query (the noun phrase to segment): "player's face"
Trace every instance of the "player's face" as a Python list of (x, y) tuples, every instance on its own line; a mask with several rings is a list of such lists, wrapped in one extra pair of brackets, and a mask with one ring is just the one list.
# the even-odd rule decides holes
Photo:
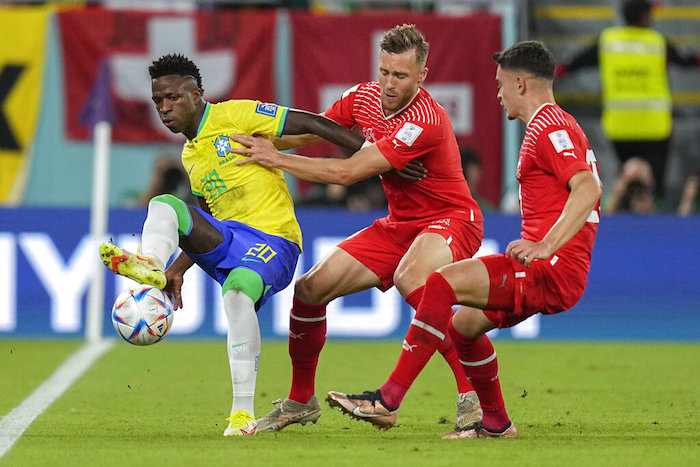
[(497, 97), (507, 116), (511, 120), (519, 118), (515, 105), (519, 92), (518, 82), (516, 73), (502, 69), (499, 64), (496, 73), (496, 80), (498, 88), (498, 92)]
[(196, 105), (201, 98), (201, 91), (197, 88), (195, 80), (191, 77), (173, 74), (160, 77), (152, 80), (152, 98), (159, 116), (164, 125), (174, 133), (183, 133), (189, 137), (192, 132), (196, 133), (196, 126), (200, 122), (196, 121), (197, 111)]
[(380, 96), (383, 109), (385, 115), (390, 115), (406, 106), (416, 94), (420, 85), (426, 77), (428, 68), (416, 62), (415, 48), (399, 54), (394, 54), (383, 51), (380, 52), (379, 61), (379, 74)]

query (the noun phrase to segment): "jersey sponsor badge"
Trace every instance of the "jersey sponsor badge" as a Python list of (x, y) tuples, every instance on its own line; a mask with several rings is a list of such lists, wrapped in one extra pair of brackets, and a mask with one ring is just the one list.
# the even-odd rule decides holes
[(271, 117), (274, 117), (276, 114), (278, 106), (276, 104), (268, 103), (258, 103), (255, 112), (259, 114)]
[(424, 129), (414, 123), (406, 122), (402, 127), (396, 134), (395, 139), (401, 141), (406, 145), (410, 147), (416, 140), (423, 130)]
[[(548, 136), (552, 143), (557, 153), (561, 153), (567, 150), (573, 150), (574, 146), (566, 130), (562, 130), (552, 131)], [(575, 157), (575, 154), (571, 151), (566, 151), (563, 155), (567, 156), (571, 156)]]

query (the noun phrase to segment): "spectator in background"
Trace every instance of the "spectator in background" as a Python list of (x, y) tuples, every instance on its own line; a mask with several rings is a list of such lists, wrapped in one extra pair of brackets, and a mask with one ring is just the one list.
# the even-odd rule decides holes
[(655, 182), (651, 166), (647, 161), (636, 157), (630, 159), (624, 163), (615, 184), (613, 193), (606, 206), (606, 211), (611, 213), (620, 212), (630, 212), (638, 214), (648, 214), (652, 213), (656, 210), (655, 199)]
[(387, 203), (386, 198), (381, 184), (378, 178), (370, 178), (358, 182), (350, 186), (346, 186), (335, 184), (327, 184), (313, 183), (303, 198), (301, 198), (297, 204), (300, 206), (323, 207), (337, 207), (346, 208), (352, 211), (366, 211), (378, 209), (387, 209)]
[(477, 152), (471, 146), (462, 145), (459, 150), (461, 156), (463, 172), (472, 192), (472, 196), (478, 203), (482, 211), (492, 211), (495, 207), (487, 201), (480, 195), (478, 187), (481, 179), (482, 171), (481, 159)]
[(700, 209), (698, 205), (698, 194), (700, 186), (700, 163), (686, 180), (684, 186), (677, 212), (679, 216), (686, 217), (695, 213)]
[(191, 193), (188, 177), (178, 155), (164, 154), (158, 156), (154, 164), (152, 175), (148, 186), (141, 194), (138, 199), (138, 205), (147, 206), (149, 201), (155, 196), (163, 194), (172, 194), (189, 204), (194, 204), (195, 200)]
[(621, 11), (626, 26), (606, 28), (602, 33), (595, 44), (584, 50), (563, 65), (558, 66), (556, 75), (560, 78), (581, 68), (593, 66), (600, 66), (603, 105), (602, 124), (606, 136), (611, 140), (621, 164), (633, 157), (639, 157), (647, 161), (652, 167), (657, 196), (664, 197), (664, 182), (672, 128), (671, 97), (668, 83), (667, 62), (685, 67), (700, 66), (700, 55), (683, 55), (659, 33), (652, 29), (652, 3), (647, 0), (625, 0)]

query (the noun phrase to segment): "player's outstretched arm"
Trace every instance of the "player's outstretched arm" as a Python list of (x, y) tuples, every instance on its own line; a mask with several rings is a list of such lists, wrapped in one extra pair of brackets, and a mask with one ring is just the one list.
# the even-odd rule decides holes
[(365, 142), (364, 138), (359, 134), (352, 131), (344, 127), (332, 120), (324, 116), (310, 112), (294, 109), (289, 109), (283, 132), (283, 135), (292, 135), (315, 134), (339, 146), (355, 151), (359, 150)]
[(339, 184), (347, 186), (359, 181), (391, 170), (392, 166), (375, 145), (371, 145), (357, 152), (350, 159), (320, 158), (314, 158), (298, 155), (284, 154), (275, 149), (272, 143), (265, 138), (241, 134), (231, 135), (232, 139), (246, 146), (245, 148), (232, 148), (232, 152), (249, 157), (236, 161), (236, 166), (254, 162), (269, 168), (277, 168), (297, 177), (311, 182)]
[(300, 147), (318, 143), (319, 142), (324, 141), (322, 137), (312, 134), (304, 134), (300, 135), (284, 135), (280, 137), (271, 137), (269, 138), (277, 149), (281, 151), (293, 149)]
[[(279, 150), (291, 149), (319, 142), (322, 138), (340, 146), (347, 148), (355, 152), (368, 144), (361, 135), (346, 128), (323, 115), (295, 109), (289, 109), (282, 138), (276, 138), (272, 140), (275, 147)], [(398, 170), (391, 169), (386, 175), (396, 176), (409, 181), (417, 181), (425, 178), (427, 171), (419, 160), (411, 161), (405, 168)]]

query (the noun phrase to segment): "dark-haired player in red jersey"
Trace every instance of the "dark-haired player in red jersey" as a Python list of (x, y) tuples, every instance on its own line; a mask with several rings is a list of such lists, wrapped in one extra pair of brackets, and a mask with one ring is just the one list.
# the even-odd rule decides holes
[[(520, 151), (516, 174), (520, 185), (522, 228), (521, 238), (510, 243), (504, 253), (460, 261), (440, 268), (429, 276), (415, 319), (432, 327), (432, 332), (427, 334), (413, 325), (405, 338), (410, 346), (405, 346), (390, 380), (398, 373), (409, 378), (407, 385), (411, 384), (446, 335), (452, 336), (460, 359), (480, 399), (474, 408), (475, 420), (483, 412), (483, 421), (444, 435), (445, 439), (513, 437), (519, 436), (506, 411), (499, 382), (496, 354), (486, 332), (494, 328), (511, 327), (536, 313), (553, 314), (569, 309), (580, 299), (586, 286), (592, 250), (598, 227), (601, 189), (595, 158), (585, 135), (573, 117), (555, 104), (552, 88), (555, 64), (552, 54), (538, 41), (521, 42), (493, 56), (498, 65), (496, 78), (499, 89), (498, 97), (509, 118), (527, 122), (527, 128)], [(351, 414), (373, 414), (377, 418), (367, 418), (371, 422), (389, 416), (391, 408), (380, 403), (379, 397), (369, 400), (331, 391), (328, 396), (344, 411)], [(453, 315), (452, 307), (455, 303), (464, 305)]]
[[(315, 395), (315, 371), (326, 336), (326, 305), (335, 298), (373, 287), (386, 290), (394, 284), (413, 309), (420, 303), (425, 279), (436, 269), (457, 260), (472, 257), (479, 248), (483, 235), (483, 217), (463, 175), (458, 145), (447, 112), (420, 86), (427, 74), (428, 44), (414, 25), (402, 25), (387, 32), (381, 42), (378, 81), (360, 84), (349, 89), (324, 115), (347, 127), (359, 127), (368, 143), (349, 159), (313, 158), (283, 154), (275, 150), (269, 141), (238, 134), (234, 139), (250, 147), (235, 151), (251, 157), (238, 163), (256, 162), (269, 167), (275, 167), (308, 181), (347, 185), (382, 173), (382, 183), (388, 199), (389, 215), (344, 241), (296, 282), (293, 306), (291, 311), (289, 348), (293, 369), (292, 385), (288, 399), (276, 401), (276, 409), (258, 421), (258, 430), (277, 431), (292, 423), (316, 422), (322, 411)], [(471, 423), (469, 417), (476, 394), (467, 379), (451, 343), (447, 340), (440, 349), (455, 373), (459, 393), (455, 428), (462, 428)], [(385, 174), (395, 169), (402, 169), (416, 157), (428, 172), (420, 181), (409, 181)], [(383, 386), (386, 405), (390, 407), (407, 391), (402, 378), (396, 377)]]

